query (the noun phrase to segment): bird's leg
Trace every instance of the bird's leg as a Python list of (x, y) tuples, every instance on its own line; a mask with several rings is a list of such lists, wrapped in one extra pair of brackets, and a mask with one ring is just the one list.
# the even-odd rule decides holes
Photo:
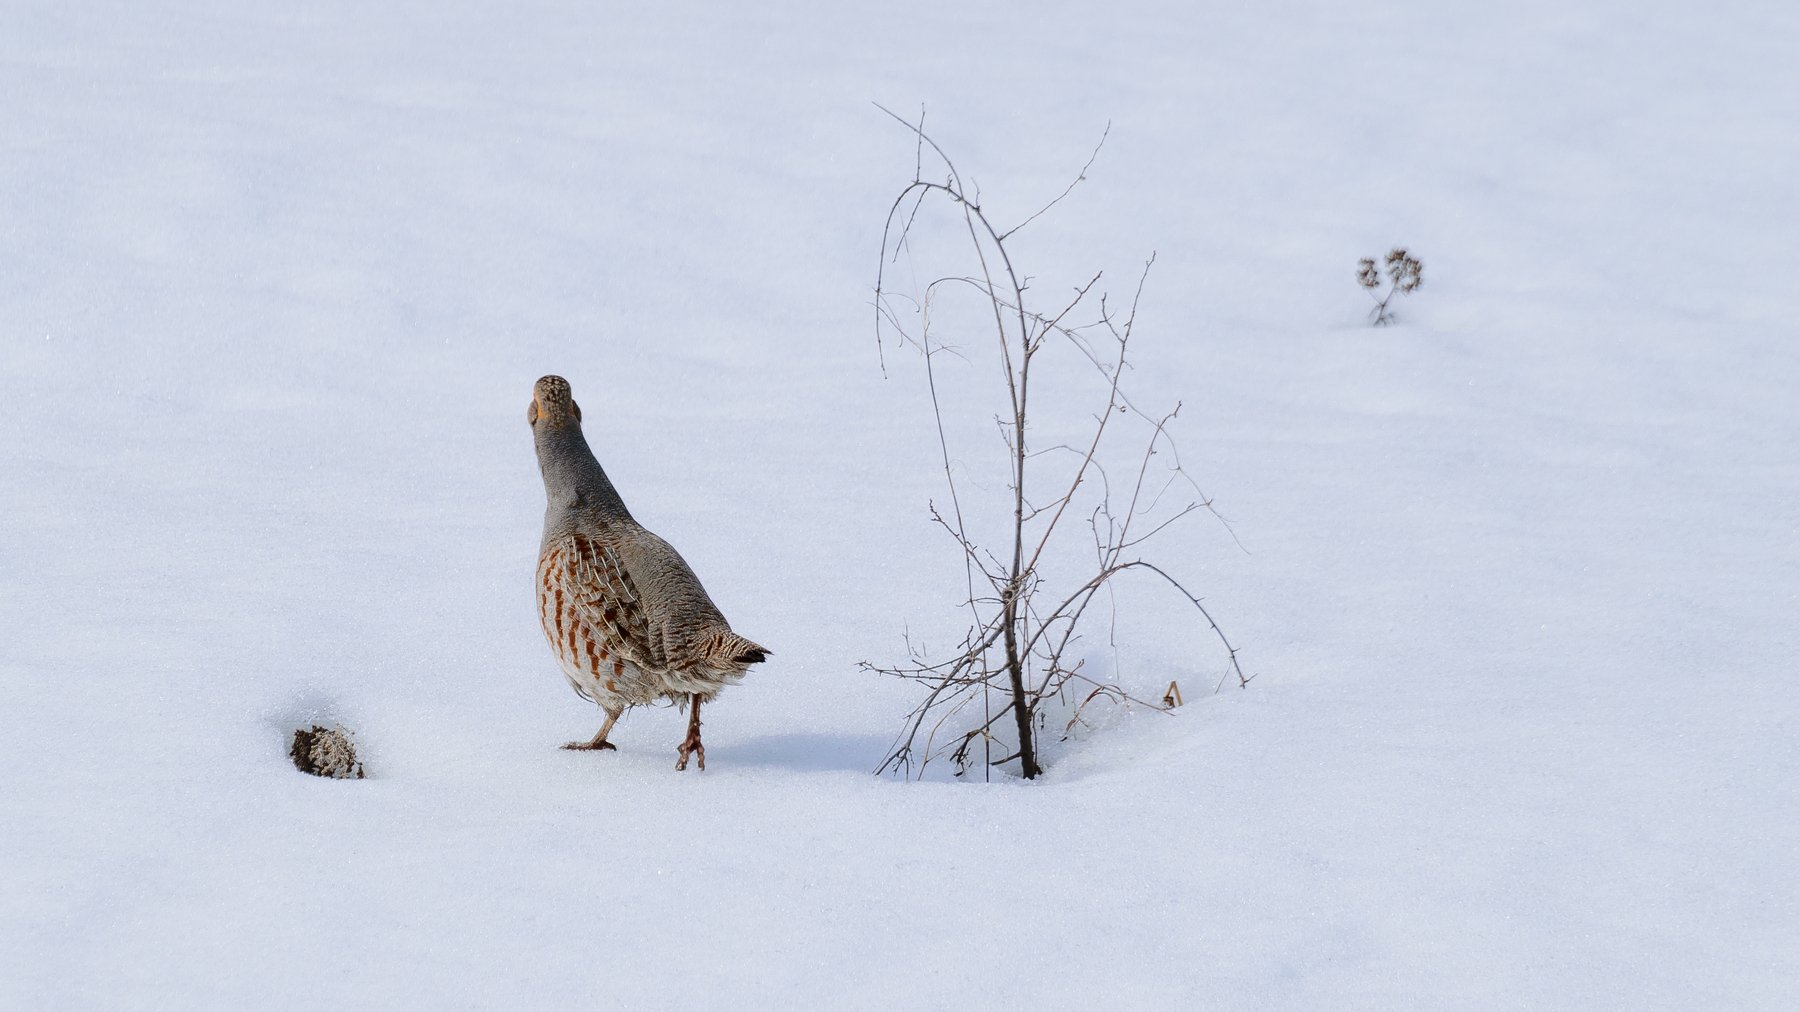
[(686, 769), (690, 754), (696, 755), (698, 761), (698, 767), (702, 772), (705, 768), (704, 749), (701, 741), (700, 728), (700, 710), (701, 700), (699, 694), (691, 694), (691, 712), (687, 737), (678, 749), (679, 757), (676, 770)]
[(606, 721), (596, 735), (589, 742), (569, 742), (561, 747), (566, 750), (616, 750), (616, 746), (607, 741), (607, 737), (623, 710), (608, 710)]

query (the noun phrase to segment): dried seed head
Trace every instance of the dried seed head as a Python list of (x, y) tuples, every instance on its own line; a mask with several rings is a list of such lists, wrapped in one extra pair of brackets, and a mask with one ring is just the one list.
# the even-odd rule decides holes
[(1363, 288), (1374, 289), (1379, 283), (1379, 275), (1375, 261), (1371, 258), (1364, 258), (1359, 261), (1358, 281)]
[(1385, 259), (1388, 264), (1395, 264), (1405, 260), (1408, 256), (1408, 251), (1403, 247), (1397, 247), (1390, 250)]
[(1422, 283), (1422, 262), (1409, 256), (1403, 259), (1400, 272), (1396, 277), (1397, 285), (1403, 293), (1409, 293), (1417, 289)]

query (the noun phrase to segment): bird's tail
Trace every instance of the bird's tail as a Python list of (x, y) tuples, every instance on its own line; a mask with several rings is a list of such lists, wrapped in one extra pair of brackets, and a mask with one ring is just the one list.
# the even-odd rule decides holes
[(716, 630), (709, 636), (703, 649), (703, 654), (709, 662), (722, 668), (742, 670), (750, 665), (763, 662), (769, 656), (770, 651), (756, 643), (727, 629)]

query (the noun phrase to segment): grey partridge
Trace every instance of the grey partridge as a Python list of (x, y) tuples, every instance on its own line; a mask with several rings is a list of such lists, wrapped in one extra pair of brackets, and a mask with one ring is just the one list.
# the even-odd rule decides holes
[(686, 562), (668, 543), (639, 524), (631, 515), (583, 437), (580, 410), (565, 379), (547, 375), (537, 381), (528, 414), (548, 501), (536, 577), (536, 594), (543, 631), (562, 670), (575, 692), (603, 709), (607, 719), (592, 740), (563, 746), (583, 750), (613, 749), (607, 735), (626, 708), (665, 699), (691, 705), (688, 734), (678, 750), (677, 770), (685, 769), (692, 755), (706, 768), (700, 733), (700, 707), (726, 686), (740, 681), (750, 665), (765, 661), (769, 650), (733, 632)]

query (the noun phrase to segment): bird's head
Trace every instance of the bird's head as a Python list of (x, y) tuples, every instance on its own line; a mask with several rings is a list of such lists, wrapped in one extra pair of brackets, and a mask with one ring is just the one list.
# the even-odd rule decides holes
[(528, 422), (534, 429), (563, 428), (581, 423), (581, 413), (579, 407), (573, 399), (569, 382), (560, 376), (548, 375), (539, 379), (535, 384), (533, 398), (527, 413)]

